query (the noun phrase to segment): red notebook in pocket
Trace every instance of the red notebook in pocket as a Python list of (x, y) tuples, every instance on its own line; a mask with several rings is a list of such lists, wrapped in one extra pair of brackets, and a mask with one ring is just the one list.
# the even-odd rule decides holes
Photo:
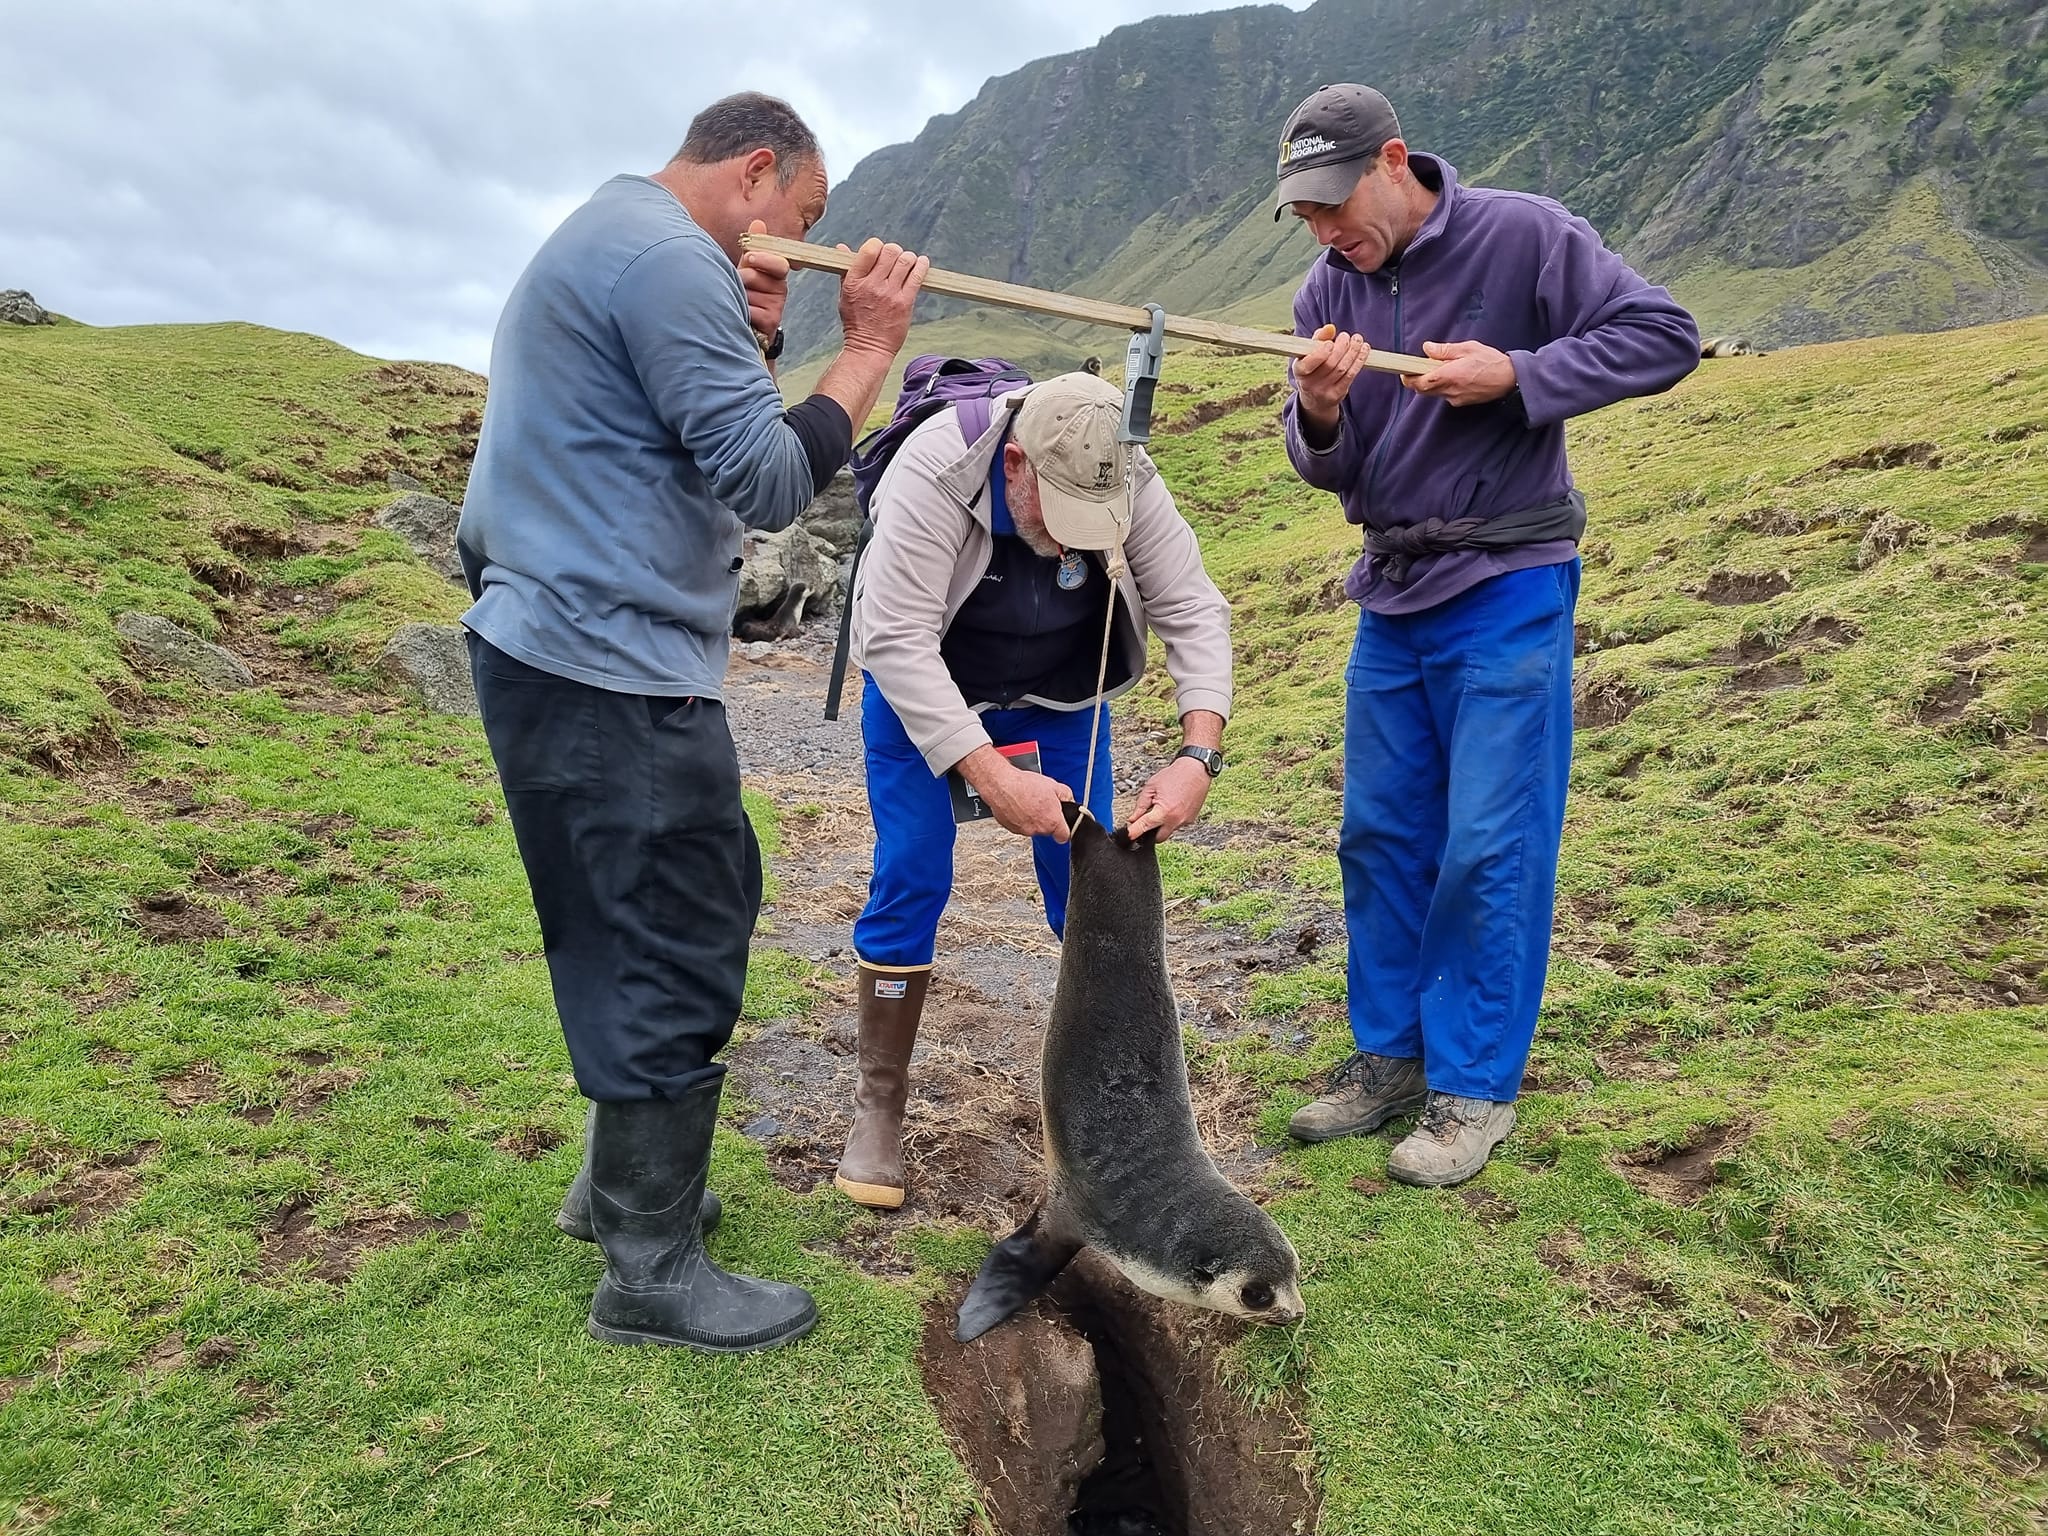
[[(993, 812), (957, 770), (948, 770), (947, 777), (956, 825), (993, 817)], [(1038, 745), (1034, 740), (997, 747), (997, 751), (1012, 762), (1013, 766), (1025, 771), (1040, 772)]]

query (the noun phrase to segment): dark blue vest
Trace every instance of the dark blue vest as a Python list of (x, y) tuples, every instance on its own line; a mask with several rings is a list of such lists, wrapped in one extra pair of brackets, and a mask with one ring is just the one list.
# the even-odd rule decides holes
[[(1028, 696), (1063, 703), (1084, 704), (1094, 696), (1108, 596), (1107, 577), (1098, 555), (1083, 556), (1084, 581), (1070, 590), (1059, 585), (1060, 560), (1036, 554), (1017, 534), (1008, 506), (1000, 446), (990, 476), (992, 554), (985, 575), (954, 617), (941, 642), (941, 655), (968, 705), (1010, 708)], [(1113, 689), (1130, 679), (1114, 653), (1105, 686)]]

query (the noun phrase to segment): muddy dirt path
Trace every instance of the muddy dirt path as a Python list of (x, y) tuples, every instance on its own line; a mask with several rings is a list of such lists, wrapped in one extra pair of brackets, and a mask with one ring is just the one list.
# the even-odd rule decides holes
[[(923, 1360), (927, 1388), (1002, 1533), (1251, 1533), (1311, 1528), (1313, 1504), (1304, 1434), (1286, 1406), (1255, 1416), (1216, 1378), (1215, 1347), (1239, 1325), (1167, 1307), (1132, 1290), (1108, 1265), (1079, 1264), (1033, 1312), (964, 1348), (949, 1338), (954, 1293), (933, 1307)], [(773, 798), (781, 814), (782, 850), (770, 863), (780, 888), (763, 915), (758, 943), (785, 949), (818, 966), (817, 1002), (807, 1019), (774, 1021), (744, 1032), (728, 1059), (753, 1112), (744, 1125), (784, 1184), (801, 1192), (829, 1182), (848, 1123), (856, 1036), (851, 925), (865, 898), (873, 842), (861, 769), (857, 693), (835, 724), (821, 719), (832, 638), (822, 627), (794, 641), (735, 649), (727, 700), (747, 785)], [(888, 1235), (899, 1222), (968, 1225), (1001, 1237), (1027, 1216), (1043, 1190), (1037, 1084), (1042, 1031), (1057, 975), (1058, 947), (1045, 923), (1027, 844), (988, 821), (960, 830), (953, 897), (939, 931), (937, 964), (915, 1054), (905, 1144), (909, 1196), (904, 1212), (863, 1228), (844, 1255), (876, 1275), (902, 1275), (910, 1265)], [(1169, 910), (1168, 957), (1184, 1022), (1223, 1046), (1256, 1034), (1290, 1052), (1306, 1047), (1310, 1022), (1297, 1014), (1255, 1018), (1246, 1009), (1254, 976), (1301, 966), (1342, 929), (1339, 915), (1295, 899), (1291, 921), (1265, 941), (1204, 920), (1192, 902)], [(1210, 1065), (1192, 1083), (1199, 1128), (1217, 1163), (1255, 1199), (1271, 1199), (1278, 1148), (1257, 1142), (1258, 1096), (1224, 1066)], [(1149, 737), (1122, 719), (1113, 740), (1119, 810), (1178, 743)], [(1269, 851), (1294, 834), (1257, 826), (1197, 826), (1181, 836), (1206, 846)]]
[[(865, 900), (872, 848), (855, 697), (835, 724), (821, 719), (831, 640), (816, 634), (735, 656), (728, 679), (728, 704), (746, 783), (777, 802), (784, 847), (770, 863), (781, 889), (763, 912), (759, 942), (788, 950), (821, 968), (821, 994), (811, 1019), (761, 1026), (729, 1053), (740, 1087), (762, 1111), (745, 1129), (766, 1147), (784, 1183), (801, 1191), (829, 1178), (848, 1122), (855, 1036), (851, 927)], [(1057, 975), (1059, 946), (1045, 923), (1027, 842), (986, 821), (961, 829), (956, 850), (955, 891), (938, 933), (937, 965), (915, 1055), (905, 1149), (915, 1213), (1006, 1230), (1030, 1212), (1039, 1176), (1037, 1077), (1043, 1024)], [(1290, 1052), (1306, 1046), (1307, 1022), (1297, 1016), (1251, 1017), (1246, 1010), (1253, 977), (1303, 966), (1342, 927), (1339, 914), (1296, 901), (1296, 916), (1268, 940), (1212, 924), (1185, 901), (1169, 911), (1169, 960), (1184, 1021), (1220, 1045), (1254, 1036)], [(1228, 1173), (1254, 1191), (1278, 1150), (1255, 1141), (1251, 1103), (1237, 1103), (1226, 1072), (1210, 1072), (1194, 1085), (1203, 1139)], [(1166, 760), (1165, 746), (1119, 720), (1113, 747), (1119, 810)], [(1260, 827), (1197, 826), (1180, 834), (1187, 842), (1237, 849), (1269, 848), (1287, 834)]]

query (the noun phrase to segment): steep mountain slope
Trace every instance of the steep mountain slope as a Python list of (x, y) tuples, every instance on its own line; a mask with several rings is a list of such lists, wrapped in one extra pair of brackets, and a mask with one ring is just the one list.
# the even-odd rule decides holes
[[(1260, 299), (1253, 312), (1270, 317), (1313, 253), (1303, 234), (1268, 214), (1272, 146), (1288, 108), (1327, 78), (1370, 79), (1390, 91), (1413, 144), (1445, 155), (1473, 180), (1554, 194), (1595, 222), (1618, 248), (1697, 307), (1709, 331), (1740, 325), (1771, 343), (1970, 323), (2048, 309), (2048, 11), (2035, 0), (1714, 0), (1580, 1), (1551, 9), (1516, 0), (1322, 0), (1299, 15), (1273, 6), (1149, 21), (1113, 31), (1094, 48), (1040, 61), (991, 82), (960, 112), (933, 119), (915, 141), (869, 156), (835, 192), (819, 238), (852, 242), (879, 232), (929, 253), (938, 264), (1092, 295), (1208, 312)], [(829, 279), (805, 277), (793, 300), (790, 326), (799, 358), (829, 343), (833, 328)], [(1072, 353), (1063, 341), (1047, 340), (1048, 358)]]

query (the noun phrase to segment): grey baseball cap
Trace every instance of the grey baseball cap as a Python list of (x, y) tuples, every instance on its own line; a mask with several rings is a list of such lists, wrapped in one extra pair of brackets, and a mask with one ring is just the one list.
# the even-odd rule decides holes
[(1287, 121), (1279, 150), (1276, 220), (1296, 202), (1332, 205), (1344, 202), (1387, 141), (1401, 135), (1400, 124), (1388, 99), (1376, 89), (1356, 84), (1332, 84), (1320, 88), (1298, 105)]

